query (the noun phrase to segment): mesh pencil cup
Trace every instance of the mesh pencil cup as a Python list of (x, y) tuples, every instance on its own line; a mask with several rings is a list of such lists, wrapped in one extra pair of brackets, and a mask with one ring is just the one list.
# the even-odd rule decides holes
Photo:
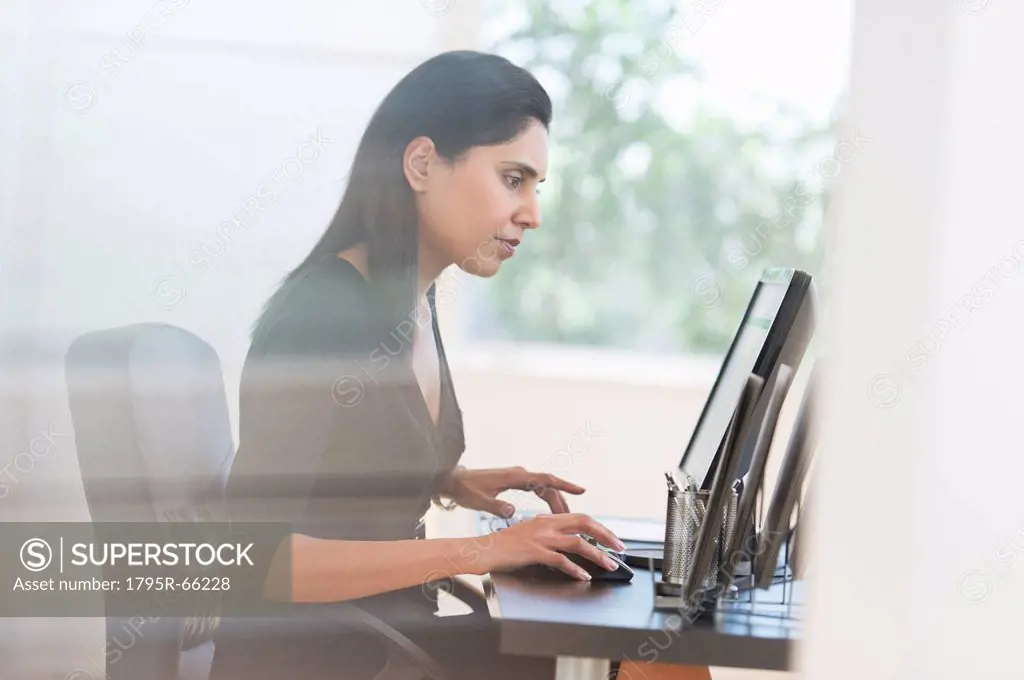
[(667, 595), (679, 595), (692, 567), (697, 538), (702, 524), (709, 495), (707, 491), (689, 491), (673, 488), (668, 490), (668, 499), (666, 513), (666, 523), (661, 580), (658, 585), (659, 591)]

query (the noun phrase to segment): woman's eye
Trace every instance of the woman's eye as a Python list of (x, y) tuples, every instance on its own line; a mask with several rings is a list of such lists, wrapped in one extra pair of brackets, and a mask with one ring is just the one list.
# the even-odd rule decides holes
[(506, 175), (505, 177), (507, 184), (513, 189), (517, 189), (521, 186), (523, 179), (522, 177), (514, 175)]

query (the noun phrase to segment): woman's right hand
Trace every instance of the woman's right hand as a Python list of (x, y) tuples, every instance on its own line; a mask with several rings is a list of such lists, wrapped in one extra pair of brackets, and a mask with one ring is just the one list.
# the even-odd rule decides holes
[(575, 553), (613, 572), (617, 566), (610, 561), (602, 550), (589, 542), (580, 535), (588, 535), (604, 546), (619, 551), (626, 548), (611, 531), (587, 515), (576, 513), (559, 513), (539, 515), (492, 534), (493, 540), (487, 549), (481, 551), (487, 571), (504, 571), (535, 564), (543, 564), (560, 570), (580, 580), (590, 580), (589, 574), (571, 561), (564, 553)]

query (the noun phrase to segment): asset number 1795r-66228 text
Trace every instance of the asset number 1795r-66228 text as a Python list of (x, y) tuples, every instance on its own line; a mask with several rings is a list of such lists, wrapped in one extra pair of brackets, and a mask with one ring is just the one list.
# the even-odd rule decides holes
[(196, 577), (186, 578), (164, 577), (131, 577), (126, 580), (127, 590), (132, 591), (226, 591), (230, 589), (230, 581), (228, 577)]

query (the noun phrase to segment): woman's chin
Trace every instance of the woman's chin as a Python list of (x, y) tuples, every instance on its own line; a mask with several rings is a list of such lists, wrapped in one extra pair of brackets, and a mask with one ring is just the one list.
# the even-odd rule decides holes
[(498, 257), (490, 258), (471, 257), (473, 258), (466, 258), (460, 266), (460, 269), (472, 275), (482, 278), (489, 278), (495, 275), (499, 270), (501, 265), (501, 261)]

